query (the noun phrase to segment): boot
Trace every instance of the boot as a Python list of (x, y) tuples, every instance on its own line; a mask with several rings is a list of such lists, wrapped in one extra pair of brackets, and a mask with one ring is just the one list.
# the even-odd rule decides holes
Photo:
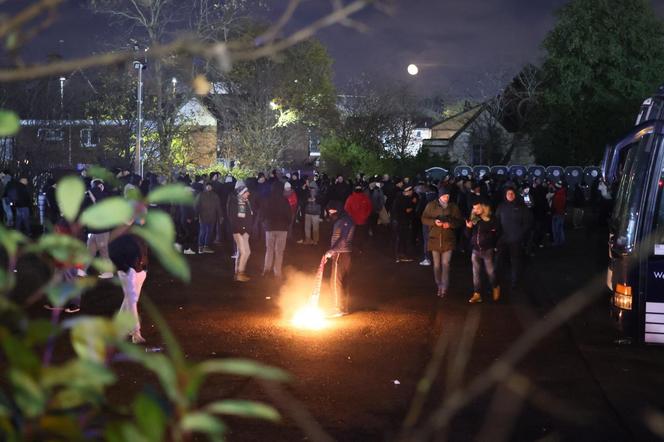
[(493, 301), (496, 302), (500, 299), (500, 297), (501, 291), (499, 286), (493, 288), (492, 293)]
[(479, 292), (474, 292), (472, 296), (469, 300), (468, 302), (471, 303), (480, 303), (483, 301)]

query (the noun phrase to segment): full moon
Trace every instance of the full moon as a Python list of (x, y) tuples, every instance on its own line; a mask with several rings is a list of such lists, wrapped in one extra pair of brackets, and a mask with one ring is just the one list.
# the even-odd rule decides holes
[(410, 64), (407, 68), (408, 73), (413, 76), (418, 74), (419, 70), (417, 66), (414, 64)]

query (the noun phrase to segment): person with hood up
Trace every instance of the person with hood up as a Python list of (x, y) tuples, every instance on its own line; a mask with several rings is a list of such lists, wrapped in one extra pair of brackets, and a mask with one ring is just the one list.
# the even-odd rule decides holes
[(214, 190), (212, 181), (205, 184), (204, 189), (196, 198), (195, 203), (195, 209), (199, 219), (198, 253), (201, 254), (205, 253), (209, 254), (214, 253), (210, 246), (212, 242), (216, 226), (218, 222), (220, 223), (223, 218), (219, 197)]
[(513, 289), (516, 285), (519, 278), (522, 264), (525, 242), (528, 238), (528, 233), (532, 227), (533, 221), (532, 213), (517, 197), (515, 189), (511, 187), (507, 187), (504, 194), (504, 202), (498, 206), (495, 217), (499, 227), (500, 233), (500, 237), (498, 243), (498, 249), (497, 264), (499, 269), (504, 270), (508, 257), (511, 265), (511, 284)]
[(228, 203), (228, 212), (234, 241), (236, 245), (237, 255), (235, 266), (234, 280), (240, 282), (246, 282), (251, 279), (246, 275), (246, 266), (251, 253), (249, 241), (249, 233), (253, 224), (254, 213), (249, 199), (250, 193), (244, 181), (236, 181), (235, 191), (235, 195), (230, 197)]
[(341, 204), (337, 201), (333, 200), (328, 204), (327, 209), (328, 215), (333, 222), (333, 226), (331, 238), (331, 247), (326, 253), (326, 258), (332, 262), (332, 269), (330, 279), (330, 284), (332, 288), (335, 308), (329, 317), (340, 317), (349, 313), (349, 275), (351, 267), (351, 258), (352, 246), (355, 228), (353, 221), (343, 210)]
[(466, 235), (470, 238), (470, 242), (472, 250), (471, 258), (473, 274), (473, 292), (472, 296), (469, 300), (470, 303), (477, 303), (482, 302), (481, 290), (482, 270), (482, 264), (492, 288), (492, 296), (494, 301), (498, 301), (500, 297), (500, 288), (497, 283), (494, 265), (494, 252), (497, 244), (498, 234), (498, 226), (496, 222), (492, 217), (489, 199), (480, 197), (474, 200), (474, 204), (471, 209), (471, 214), (470, 219), (466, 221)]
[(266, 249), (263, 272), (263, 276), (267, 276), (271, 271), (277, 279), (282, 277), (282, 266), (288, 231), (291, 224), (291, 209), (288, 201), (284, 195), (284, 184), (280, 181), (276, 181), (272, 183), (272, 187), (270, 195), (265, 202), (263, 216), (266, 234)]
[(459, 207), (454, 203), (450, 202), (450, 194), (446, 187), (440, 188), (438, 199), (427, 204), (421, 218), (423, 224), (429, 226), (428, 249), (432, 253), (434, 278), (437, 288), (437, 296), (443, 298), (446, 296), (449, 284), (450, 263), (453, 251), (456, 245), (456, 236), (455, 229), (462, 225), (463, 219)]
[(356, 185), (352, 194), (347, 199), (344, 206), (344, 210), (351, 218), (355, 226), (355, 247), (361, 254), (368, 235), (368, 221), (372, 211), (372, 203), (369, 197), (364, 191), (362, 185)]

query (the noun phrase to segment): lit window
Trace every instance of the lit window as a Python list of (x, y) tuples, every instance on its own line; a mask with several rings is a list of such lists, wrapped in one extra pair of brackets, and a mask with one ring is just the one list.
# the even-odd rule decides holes
[(80, 131), (80, 138), (81, 146), (91, 148), (97, 146), (97, 139), (92, 128), (85, 128)]
[(39, 140), (47, 142), (60, 142), (64, 140), (64, 131), (61, 129), (39, 128), (37, 134)]

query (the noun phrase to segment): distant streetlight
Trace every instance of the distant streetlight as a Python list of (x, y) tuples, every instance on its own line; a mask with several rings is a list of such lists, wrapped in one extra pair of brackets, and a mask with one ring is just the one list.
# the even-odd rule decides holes
[(273, 100), (269, 103), (271, 109), (274, 110), (276, 110), (278, 108), (278, 104)]
[(176, 92), (177, 81), (178, 82), (176, 78), (174, 76), (171, 81), (172, 85), (172, 92), (174, 96)]
[(414, 64), (410, 64), (407, 68), (408, 73), (412, 76), (413, 76), (417, 75), (419, 71), (418, 67)]

